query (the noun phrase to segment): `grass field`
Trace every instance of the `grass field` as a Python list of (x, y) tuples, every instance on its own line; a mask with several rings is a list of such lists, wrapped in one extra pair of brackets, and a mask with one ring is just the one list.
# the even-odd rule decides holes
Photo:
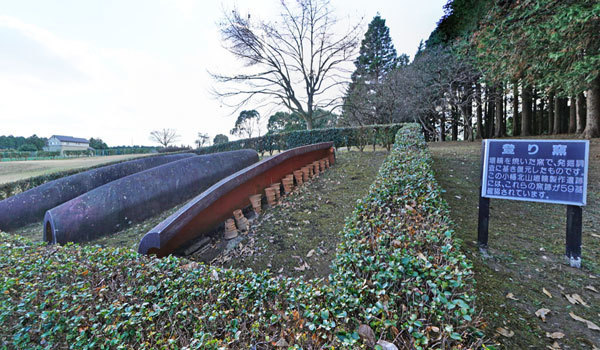
[(140, 154), (131, 154), (129, 155), (120, 155), (97, 157), (87, 157), (68, 159), (46, 160), (18, 161), (4, 162), (0, 162), (0, 184), (12, 182), (36, 176), (44, 175), (56, 172), (81, 168), (91, 167), (97, 165), (148, 155)]
[[(560, 205), (491, 199), (489, 239), (489, 258), (482, 257), (476, 246), (481, 142), (449, 142), (429, 144), (434, 160), (434, 168), (438, 182), (445, 191), (444, 197), (449, 204), (458, 237), (464, 241), (463, 249), (473, 262), (477, 283), (478, 308), (487, 322), (486, 335), (505, 349), (574, 349), (600, 349), (600, 331), (588, 327), (584, 322), (575, 320), (570, 313), (600, 326), (600, 227), (600, 140), (592, 140), (590, 146), (590, 158), (587, 206), (583, 209), (582, 269), (573, 269), (564, 260), (566, 216), (566, 206)], [(534, 313), (541, 309), (550, 309), (544, 321)], [(572, 302), (575, 294), (582, 302)]]

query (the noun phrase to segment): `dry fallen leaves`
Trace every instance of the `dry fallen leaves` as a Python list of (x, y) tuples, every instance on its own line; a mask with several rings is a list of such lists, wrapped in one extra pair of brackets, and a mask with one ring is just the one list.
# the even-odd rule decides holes
[(576, 315), (572, 312), (569, 313), (569, 314), (574, 320), (582, 322), (586, 324), (588, 328), (593, 330), (600, 331), (600, 327), (595, 324), (592, 322)]
[(562, 339), (565, 335), (565, 334), (561, 332), (557, 332), (549, 333), (547, 331), (546, 336), (546, 337), (554, 339)]
[(550, 298), (552, 298), (553, 297), (551, 293), (547, 290), (544, 288), (542, 290), (544, 294), (548, 296)]
[(599, 293), (600, 295), (600, 292), (594, 287), (590, 285), (588, 286), (586, 286), (585, 289), (587, 289), (596, 293)]
[(520, 300), (514, 296), (513, 293), (508, 293), (506, 296), (506, 298), (517, 301)]
[(298, 267), (294, 267), (294, 270), (299, 271), (303, 271), (311, 268), (310, 267), (305, 261), (303, 264), (302, 264)]
[(499, 334), (505, 337), (510, 337), (514, 336), (514, 332), (512, 330), (508, 330), (504, 328), (500, 327), (499, 326), (496, 330)]
[(571, 304), (579, 304), (584, 306), (585, 307), (589, 307), (585, 301), (579, 295), (575, 293), (571, 294), (564, 294), (564, 295)]
[(555, 341), (552, 345), (548, 345), (547, 348), (551, 350), (559, 350), (561, 349), (559, 343)]
[(546, 308), (541, 308), (535, 312), (535, 315), (539, 317), (544, 323), (546, 320), (546, 315), (551, 312), (551, 310)]
[(316, 252), (314, 251), (316, 250), (312, 249), (307, 253), (306, 257), (309, 258)]

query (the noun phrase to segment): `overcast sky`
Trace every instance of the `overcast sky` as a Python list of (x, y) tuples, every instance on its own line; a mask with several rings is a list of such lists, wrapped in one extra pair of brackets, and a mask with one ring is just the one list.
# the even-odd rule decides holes
[[(278, 13), (279, 0), (224, 0), (220, 1), (180, 0), (37, 0), (0, 0), (0, 135), (37, 136), (48, 137), (55, 134), (89, 138), (100, 137), (110, 145), (152, 144), (148, 137), (151, 130), (173, 127), (181, 136), (180, 143), (192, 145), (198, 132), (208, 133), (211, 137), (219, 133), (228, 134), (235, 120), (231, 108), (222, 105), (210, 92), (215, 84), (207, 71), (228, 73), (240, 66), (221, 46), (217, 23), (223, 16), (223, 12), (235, 8), (252, 14), (252, 18), (269, 19)], [(397, 51), (413, 56), (421, 39), (426, 39), (442, 15), (446, 0), (332, 0), (331, 4), (338, 18), (356, 22), (363, 18), (363, 34), (371, 20), (378, 12), (385, 19)]]

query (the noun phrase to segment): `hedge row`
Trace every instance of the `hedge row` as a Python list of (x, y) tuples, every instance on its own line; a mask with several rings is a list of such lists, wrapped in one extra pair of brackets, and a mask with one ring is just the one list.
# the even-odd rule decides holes
[(25, 160), (31, 158), (52, 158), (60, 156), (60, 152), (38, 151), (33, 152), (19, 151), (9, 151), (7, 152), (0, 152), (0, 161), (11, 160), (23, 159)]
[(236, 150), (240, 149), (249, 148), (253, 149), (262, 154), (267, 152), (271, 154), (275, 151), (279, 151), (306, 145), (323, 142), (334, 142), (335, 147), (356, 147), (361, 150), (368, 145), (381, 145), (389, 150), (394, 141), (395, 135), (403, 124), (389, 124), (385, 125), (374, 125), (358, 127), (333, 128), (306, 130), (269, 134), (259, 137), (252, 138), (233, 141), (201, 148), (195, 151), (199, 154), (204, 154)]
[(142, 154), (153, 153), (157, 151), (157, 147), (112, 147), (107, 149), (99, 149), (94, 151), (95, 155), (98, 156), (118, 155), (135, 154)]
[(447, 209), (430, 168), (431, 159), (417, 125), (411, 125), (398, 132), (397, 142), (366, 197), (358, 201), (355, 210), (341, 233), (341, 242), (328, 279), (276, 278), (269, 272), (254, 273), (250, 270), (222, 269), (191, 262), (183, 258), (171, 257), (160, 259), (140, 255), (131, 250), (78, 245), (50, 246), (1, 233), (0, 260), (0, 347), (31, 349), (44, 348), (223, 349), (262, 349), (275, 347), (324, 349), (343, 348), (352, 349), (374, 345), (358, 334), (358, 327), (373, 329), (375, 338), (393, 342), (402, 349), (447, 348), (476, 348), (480, 341), (473, 306), (471, 266), (454, 242)]
[(35, 160), (50, 159), (70, 157), (91, 156), (105, 156), (114, 155), (137, 154), (144, 154), (156, 152), (156, 148), (146, 147), (132, 147), (130, 148), (113, 148), (101, 150), (76, 150), (64, 151), (64, 156), (61, 156), (61, 153), (57, 151), (49, 152), (51, 151), (36, 151), (32, 152), (18, 151), (12, 151), (0, 152), (0, 161), (29, 160)]

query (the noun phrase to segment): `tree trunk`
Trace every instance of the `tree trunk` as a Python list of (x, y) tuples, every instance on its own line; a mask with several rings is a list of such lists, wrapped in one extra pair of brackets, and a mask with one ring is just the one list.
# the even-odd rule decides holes
[(532, 111), (531, 126), (530, 130), (532, 135), (538, 135), (539, 133), (537, 129), (538, 114), (537, 113), (537, 90), (533, 88), (532, 101)]
[(476, 106), (477, 130), (477, 139), (481, 139), (484, 137), (483, 132), (483, 122), (482, 118), (483, 116), (481, 92), (481, 88), (480, 84), (476, 84), (476, 100), (477, 108)]
[(524, 86), (522, 92), (522, 109), (521, 132), (521, 136), (530, 136), (531, 111), (531, 88), (527, 86)]
[(469, 102), (467, 105), (466, 113), (467, 117), (467, 123), (469, 127), (469, 139), (471, 142), (474, 141), (474, 135), (472, 122), (472, 118), (473, 110), (472, 101), (469, 97)]
[(442, 115), (440, 121), (440, 141), (444, 141), (446, 140), (446, 136), (445, 113), (445, 108), (443, 108), (442, 111)]
[(450, 111), (451, 115), (451, 129), (452, 141), (457, 141), (458, 139), (458, 113), (455, 106), (453, 106)]
[(577, 123), (576, 132), (578, 134), (580, 134), (584, 132), (586, 122), (585, 107), (586, 100), (584, 95), (582, 91), (581, 93), (577, 95), (576, 102), (576, 125)]
[(540, 99), (539, 115), (538, 122), (538, 134), (541, 135), (544, 133), (544, 114), (545, 104), (545, 100), (543, 97), (541, 98)]
[(554, 128), (552, 133), (556, 135), (560, 133), (561, 131), (561, 98), (557, 97), (556, 97), (554, 101), (554, 120), (553, 124)]
[(554, 93), (550, 92), (549, 96), (548, 105), (548, 125), (547, 123), (548, 129), (548, 135), (549, 135), (553, 132), (553, 128), (554, 122), (553, 124), (554, 118), (554, 106), (555, 102)]
[(505, 136), (502, 131), (503, 129), (503, 102), (502, 85), (494, 89), (499, 93), (495, 97), (495, 130), (494, 137), (499, 138)]
[(583, 136), (588, 139), (593, 138), (600, 137), (600, 76), (597, 76), (592, 82), (587, 92), (587, 104), (586, 127)]
[(491, 88), (486, 90), (486, 98), (487, 102), (486, 115), (486, 137), (489, 138), (493, 137), (494, 127), (494, 115), (495, 105), (494, 94), (494, 90), (495, 89)]
[(569, 113), (569, 124), (568, 133), (572, 133), (571, 134), (576, 132), (576, 102), (574, 97), (571, 97), (569, 101), (570, 102)]
[(520, 133), (520, 128), (519, 107), (519, 95), (518, 82), (513, 83), (513, 101), (512, 105), (513, 113), (513, 136), (518, 136)]
[(312, 130), (313, 128), (313, 122), (312, 118), (306, 118), (306, 122), (307, 130)]
[(569, 100), (568, 98), (562, 98), (561, 101), (561, 133), (568, 133), (569, 129), (569, 113), (570, 113), (568, 104)]
[(502, 134), (503, 136), (507, 136), (507, 124), (508, 112), (507, 101), (508, 95), (503, 92), (502, 97), (503, 95), (502, 101), (503, 99), (503, 105), (502, 124)]
[(464, 103), (460, 106), (461, 114), (463, 117), (463, 140), (465, 141), (469, 140), (470, 136), (471, 132), (472, 134), (471, 117), (470, 109), (468, 105)]

